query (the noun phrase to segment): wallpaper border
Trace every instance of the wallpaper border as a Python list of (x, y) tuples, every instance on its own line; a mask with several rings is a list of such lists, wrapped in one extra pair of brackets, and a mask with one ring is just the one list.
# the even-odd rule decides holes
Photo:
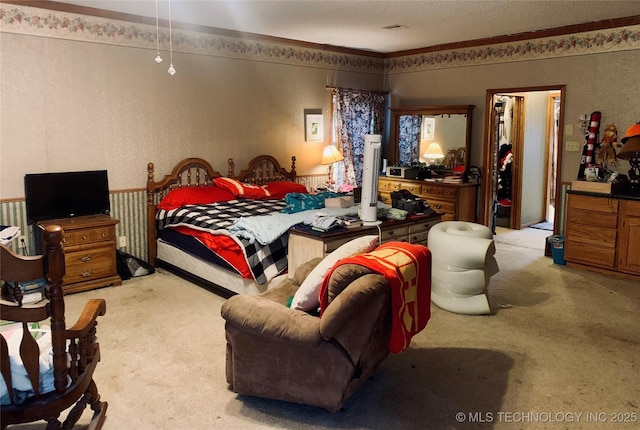
[[(156, 30), (155, 26), (103, 18), (18, 5), (0, 5), (0, 32), (131, 47), (156, 50)], [(283, 44), (216, 35), (178, 29), (174, 29), (172, 33), (173, 48), (174, 52), (182, 52), (238, 59), (260, 61), (284, 64), (382, 74), (384, 70), (384, 59), (292, 46)], [(160, 47), (163, 52), (169, 50), (169, 31), (161, 26), (159, 34)]]
[(461, 49), (454, 49), (385, 59), (385, 69), (388, 74), (396, 74), (438, 69), (536, 60), (576, 56), (609, 52), (640, 49), (640, 25), (631, 26), (528, 40)]
[[(453, 49), (384, 59), (301, 47), (184, 30), (173, 30), (172, 37), (174, 51), (230, 58), (321, 68), (380, 74), (397, 74), (439, 69), (536, 60), (640, 49), (640, 25), (608, 29), (475, 47)], [(156, 50), (156, 30), (154, 26), (19, 5), (0, 5), (1, 32), (149, 49)], [(160, 45), (163, 51), (168, 50), (169, 36), (167, 28), (160, 28)]]

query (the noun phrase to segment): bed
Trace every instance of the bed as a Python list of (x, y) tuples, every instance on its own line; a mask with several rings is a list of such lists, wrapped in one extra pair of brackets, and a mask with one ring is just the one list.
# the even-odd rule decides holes
[[(283, 169), (276, 159), (269, 155), (260, 155), (251, 160), (246, 168), (237, 173), (233, 159), (228, 159), (228, 170), (225, 176), (213, 169), (207, 161), (199, 158), (188, 158), (177, 163), (170, 173), (156, 182), (153, 162), (147, 165), (147, 231), (149, 264), (159, 266), (197, 283), (214, 289), (223, 296), (235, 294), (258, 294), (265, 291), (270, 282), (286, 271), (288, 234), (283, 234), (267, 245), (230, 234), (229, 229), (235, 219), (255, 215), (278, 213), (285, 207), (284, 195), (285, 191), (307, 192), (302, 184), (296, 184), (295, 156), (291, 158), (291, 170)], [(267, 196), (260, 194), (266, 189)]]

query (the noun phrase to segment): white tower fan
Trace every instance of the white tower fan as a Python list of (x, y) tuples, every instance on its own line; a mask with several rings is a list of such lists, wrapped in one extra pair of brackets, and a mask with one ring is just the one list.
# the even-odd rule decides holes
[(378, 134), (365, 134), (362, 184), (360, 216), (365, 226), (377, 225), (381, 223), (377, 218), (378, 184), (378, 180), (380, 168), (381, 152), (381, 140), (382, 136)]

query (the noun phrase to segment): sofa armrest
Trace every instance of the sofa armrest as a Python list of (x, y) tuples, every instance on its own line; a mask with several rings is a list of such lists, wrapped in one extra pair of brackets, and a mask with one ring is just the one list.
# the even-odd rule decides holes
[(315, 345), (323, 341), (319, 332), (319, 319), (302, 311), (289, 308), (266, 298), (259, 296), (237, 295), (230, 298), (222, 305), (221, 314), (228, 324), (232, 325), (241, 330), (254, 333), (259, 336), (304, 344)]

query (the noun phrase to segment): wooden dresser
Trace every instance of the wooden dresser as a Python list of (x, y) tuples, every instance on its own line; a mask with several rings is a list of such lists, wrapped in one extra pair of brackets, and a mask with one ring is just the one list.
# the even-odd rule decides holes
[[(117, 275), (116, 256), (116, 243), (115, 226), (120, 220), (106, 215), (86, 216), (42, 221), (37, 223), (38, 234), (41, 235), (47, 225), (55, 224), (61, 226), (64, 231), (63, 246), (65, 253), (66, 274), (63, 279), (64, 294), (88, 290), (109, 285), (122, 285), (121, 278)], [(44, 246), (44, 240), (39, 240), (40, 245)]]
[(568, 197), (565, 243), (564, 249), (567, 265), (607, 273), (615, 274), (640, 280), (640, 199), (633, 199), (619, 198), (609, 195), (599, 195), (595, 193), (583, 193), (570, 190)]
[(288, 256), (288, 270), (289, 276), (293, 276), (298, 266), (316, 257), (324, 257), (345, 243), (357, 237), (373, 234), (381, 234), (381, 242), (398, 241), (427, 245), (428, 233), (431, 227), (441, 221), (441, 214), (414, 216), (402, 221), (385, 221), (380, 226), (380, 232), (377, 226), (369, 227), (365, 226), (324, 233), (310, 232), (294, 228), (289, 229)]
[(379, 199), (385, 203), (390, 205), (392, 204), (390, 193), (401, 189), (405, 189), (418, 196), (425, 199), (434, 210), (443, 214), (442, 221), (449, 221), (456, 220), (472, 222), (476, 222), (476, 206), (477, 190), (478, 184), (464, 183), (458, 184), (454, 184), (439, 182), (429, 182), (422, 180), (416, 180), (387, 177), (380, 177), (379, 182)]

